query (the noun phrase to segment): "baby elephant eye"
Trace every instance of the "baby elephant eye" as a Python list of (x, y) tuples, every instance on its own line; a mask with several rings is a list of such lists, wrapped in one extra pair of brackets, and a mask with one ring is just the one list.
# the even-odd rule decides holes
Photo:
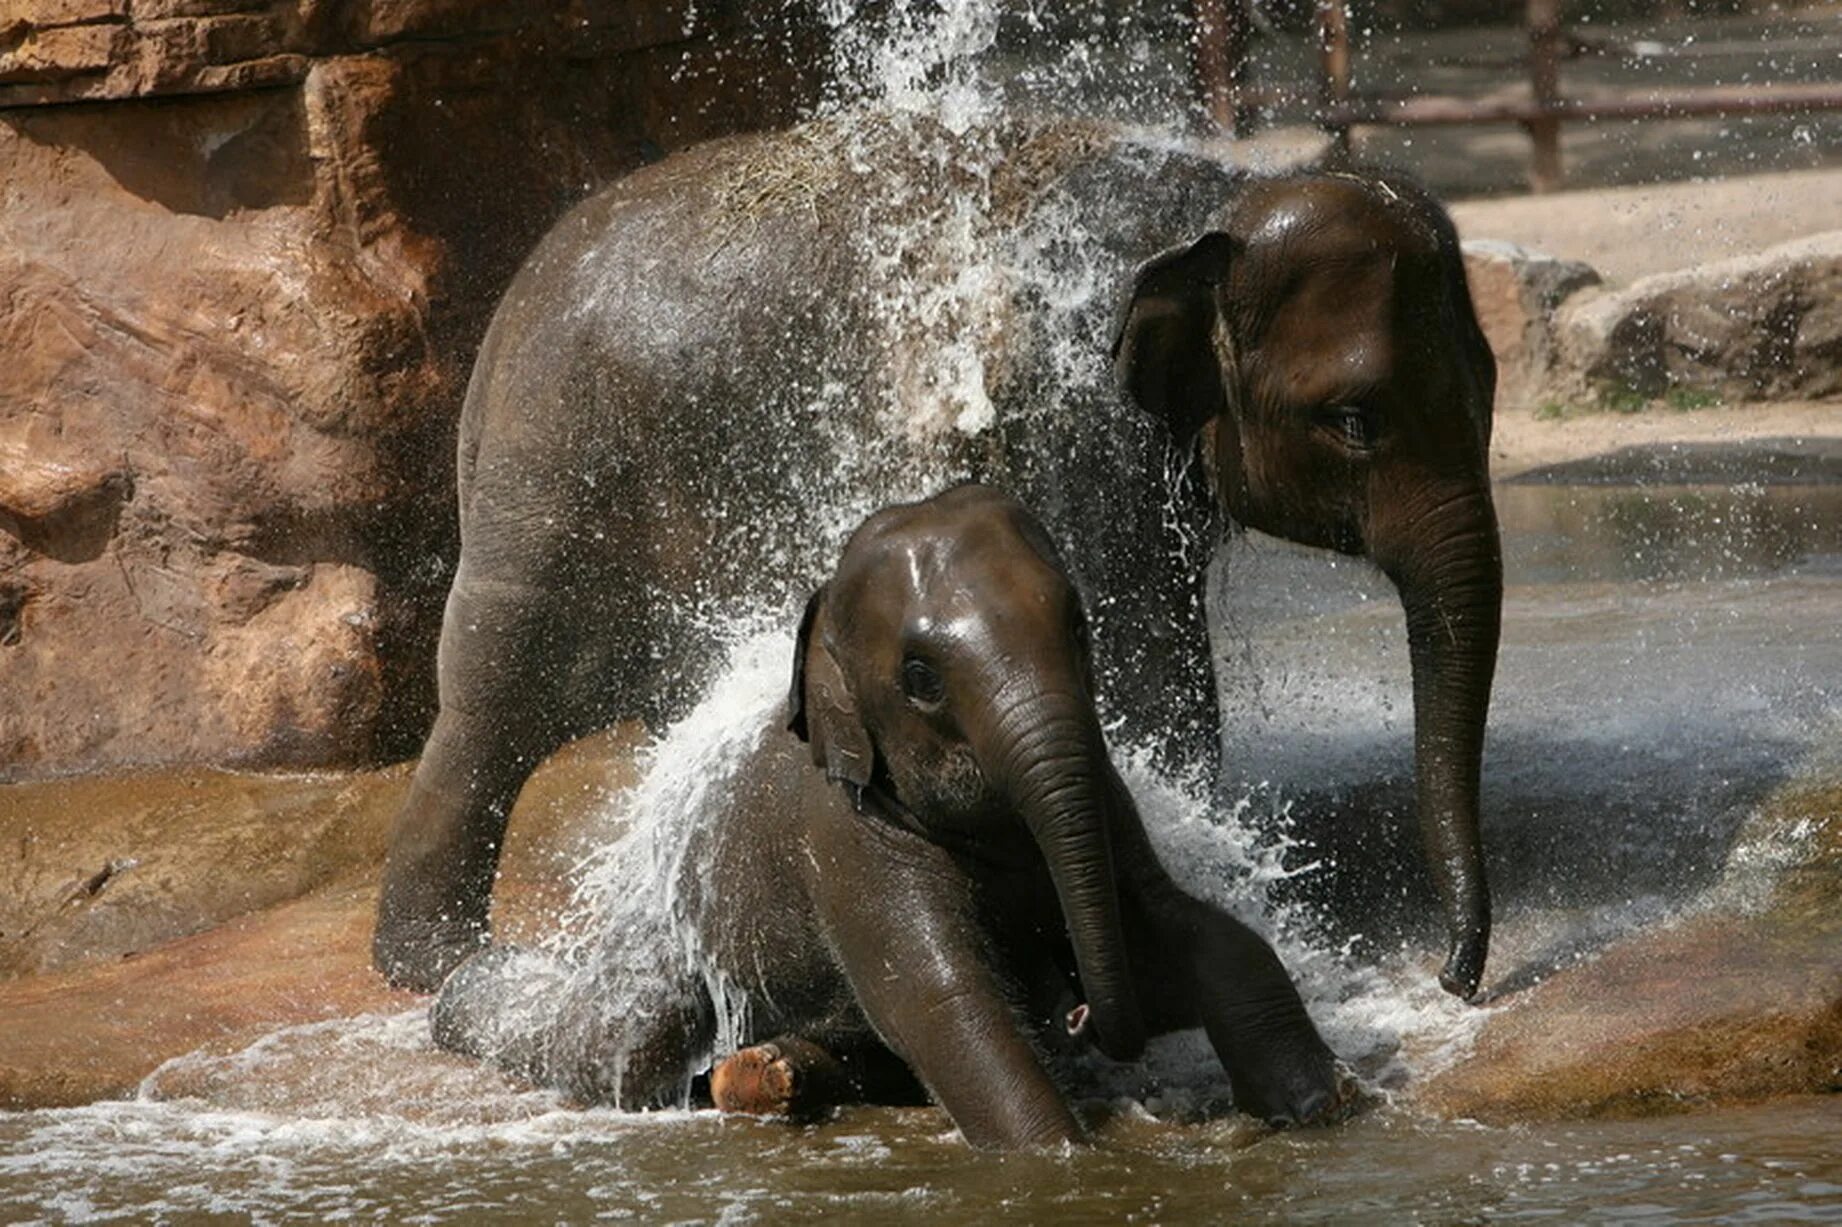
[(944, 696), (944, 681), (940, 675), (930, 664), (916, 657), (907, 657), (902, 666), (902, 683), (904, 691), (910, 698), (922, 703), (931, 704), (940, 702)]

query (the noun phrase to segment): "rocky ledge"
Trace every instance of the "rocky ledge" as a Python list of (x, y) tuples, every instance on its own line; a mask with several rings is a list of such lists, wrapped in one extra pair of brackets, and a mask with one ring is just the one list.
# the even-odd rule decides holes
[(1842, 881), (1842, 774), (1791, 784), (1761, 808), (1731, 852), (1722, 883), (1675, 922), (1642, 931), (1491, 1005), (1492, 1014), (1462, 1060), (1411, 1088), (1412, 1103), (1438, 1115), (1496, 1122), (1652, 1114), (1795, 1094), (1842, 1091)]
[(1682, 409), (1725, 402), (1820, 398), (1842, 393), (1842, 230), (1807, 236), (1752, 254), (1639, 278), (1627, 286), (1609, 288), (1591, 267), (1500, 241), (1474, 240), (1464, 243), (1468, 275), (1479, 316), (1500, 363), (1499, 406), (1555, 410), (1596, 406), (1630, 410), (1660, 400)]
[[(385, 830), (408, 782), (404, 768), (335, 777), (272, 777), (198, 773), (28, 785), (11, 790), (0, 813), (0, 845), (27, 850), (0, 896), (0, 999), (0, 1107), (58, 1106), (129, 1094), (163, 1061), (196, 1050), (227, 1052), (287, 1025), (408, 1007), (417, 999), (389, 990), (369, 968), (368, 939)], [(1842, 821), (1842, 773), (1795, 784), (1761, 808), (1732, 854), (1725, 882), (1680, 920), (1646, 929), (1493, 1001), (1476, 1043), (1449, 1067), (1406, 1086), (1408, 1105), (1433, 1115), (1500, 1122), (1655, 1113), (1842, 1088)], [(519, 801), (496, 900), (495, 925), (514, 941), (540, 935), (564, 899), (562, 885), (588, 838), (602, 838), (606, 796), (635, 778), (636, 729), (619, 730), (576, 744), (544, 766)], [(123, 816), (85, 826), (69, 821), (76, 809)]]
[[(5, 862), (0, 888), (0, 1109), (63, 1106), (128, 1095), (163, 1061), (198, 1049), (231, 1050), (283, 1026), (408, 1007), (419, 998), (390, 990), (369, 965), (369, 940), (387, 826), (409, 785), (406, 767), (350, 775), (261, 776), (202, 771), (19, 785), (0, 794), (0, 846), (21, 852)], [(565, 899), (568, 871), (598, 826), (607, 794), (631, 781), (636, 730), (623, 728), (582, 741), (547, 762), (527, 787), (514, 814), (495, 903), (494, 926), (513, 941), (538, 937)]]

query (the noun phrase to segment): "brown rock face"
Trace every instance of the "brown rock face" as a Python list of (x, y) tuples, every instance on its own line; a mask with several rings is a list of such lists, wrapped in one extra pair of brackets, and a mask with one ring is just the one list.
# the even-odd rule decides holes
[(1655, 397), (1677, 387), (1707, 391), (1731, 401), (1827, 397), (1842, 391), (1842, 231), (1833, 231), (1786, 243), (1760, 253), (1644, 278), (1621, 290), (1566, 307), (1555, 322), (1567, 364), (1587, 386)]
[[(369, 965), (371, 927), (386, 830), (409, 781), (407, 764), (382, 771), (318, 776), (243, 775), (199, 770), (26, 784), (0, 792), (0, 1078), (0, 1109), (67, 1105), (129, 1093), (163, 1061), (202, 1047), (233, 1049), (281, 1026), (411, 1006), (418, 998), (389, 989)], [(494, 902), (495, 935), (508, 942), (530, 942), (551, 929), (569, 890), (569, 869), (594, 841), (610, 837), (603, 802), (637, 777), (632, 759), (642, 731), (627, 725), (568, 746), (540, 769), (518, 801)]]
[(1833, 782), (1796, 785), (1766, 806), (1732, 856), (1727, 881), (1706, 910), (1664, 928), (1637, 934), (1503, 1002), (1465, 1059), (1415, 1088), (1417, 1104), (1447, 1116), (1495, 1121), (1643, 1115), (1713, 1104), (1842, 1090), (1842, 853), (1842, 787)]
[(452, 431), (473, 350), (498, 293), (530, 245), (568, 204), (658, 149), (787, 116), (808, 89), (788, 65), (820, 62), (730, 4), (379, 0), (344, 7), (275, 0), (60, 0), (0, 9), (0, 697), (0, 781), (137, 763), (184, 761), (273, 766), (371, 762), (412, 752), (430, 713), (434, 634), (453, 553)]
[(1552, 320), (1557, 307), (1577, 291), (1599, 284), (1600, 276), (1589, 266), (1576, 261), (1563, 260), (1510, 243), (1492, 240), (1471, 240), (1463, 244), (1466, 273), (1477, 316), (1498, 363), (1498, 407), (1522, 407), (1534, 402), (1552, 377), (1558, 355)]

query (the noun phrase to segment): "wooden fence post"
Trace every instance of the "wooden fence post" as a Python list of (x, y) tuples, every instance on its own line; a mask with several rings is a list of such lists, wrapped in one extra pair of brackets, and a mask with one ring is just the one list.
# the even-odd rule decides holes
[[(1317, 29), (1322, 70), (1321, 104), (1327, 113), (1335, 114), (1347, 105), (1351, 92), (1351, 53), (1345, 0), (1317, 0)], [(1336, 151), (1346, 156), (1350, 150), (1350, 129), (1348, 124), (1334, 120), (1326, 125)]]
[(1244, 82), (1250, 22), (1246, 9), (1247, 0), (1193, 0), (1194, 28), (1194, 62), (1198, 86), (1206, 112), (1218, 127), (1232, 135), (1246, 135), (1242, 130), (1248, 120), (1241, 103), (1241, 88)]
[(1563, 35), (1560, 19), (1560, 0), (1528, 0), (1527, 8), (1530, 46), (1530, 67), (1533, 96), (1536, 113), (1524, 123), (1532, 143), (1530, 185), (1532, 192), (1543, 193), (1557, 190), (1563, 185), (1564, 175), (1560, 139), (1560, 120), (1554, 109), (1560, 99), (1559, 72)]

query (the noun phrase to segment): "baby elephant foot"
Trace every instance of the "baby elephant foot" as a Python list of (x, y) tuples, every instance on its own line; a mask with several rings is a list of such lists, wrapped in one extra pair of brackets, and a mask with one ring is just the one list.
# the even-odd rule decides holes
[(1360, 1100), (1356, 1084), (1346, 1076), (1307, 1021), (1284, 1035), (1265, 1034), (1252, 1039), (1244, 1032), (1237, 1039), (1232, 1057), (1226, 1061), (1238, 1108), (1277, 1127), (1331, 1124), (1347, 1116)]
[(822, 1048), (803, 1040), (783, 1038), (741, 1049), (718, 1064), (712, 1071), (710, 1085), (713, 1102), (720, 1111), (799, 1121), (816, 1119), (838, 1103), (845, 1079), (835, 1059)]

